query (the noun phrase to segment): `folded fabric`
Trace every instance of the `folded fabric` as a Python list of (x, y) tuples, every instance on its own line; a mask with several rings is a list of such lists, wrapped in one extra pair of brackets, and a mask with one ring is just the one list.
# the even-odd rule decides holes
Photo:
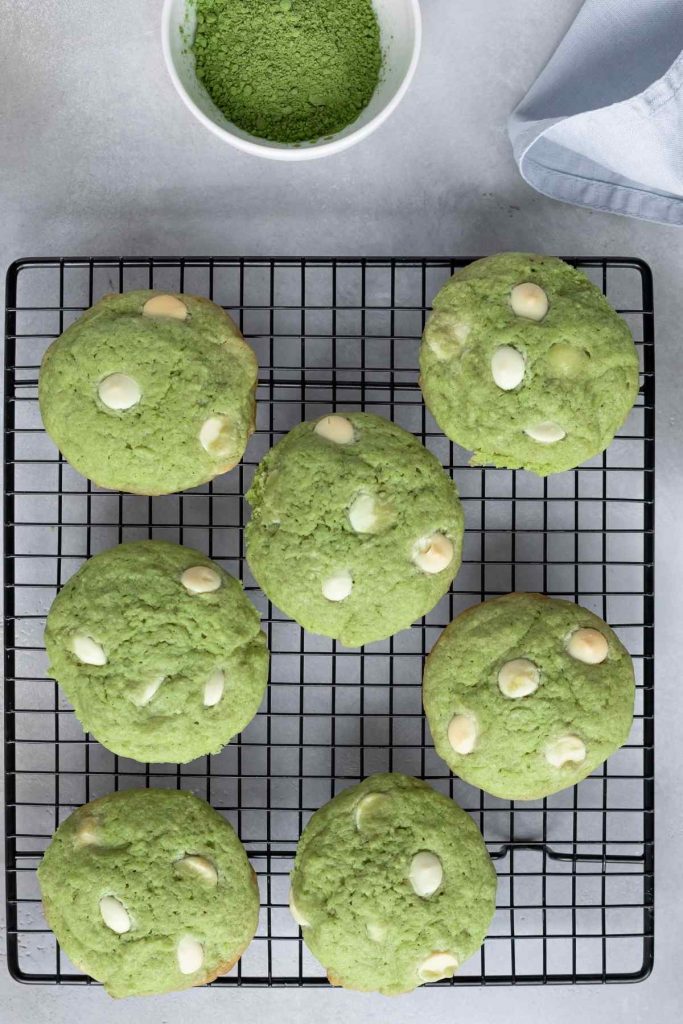
[(516, 161), (524, 179), (538, 191), (561, 201), (668, 224), (683, 225), (683, 0), (586, 0), (565, 38), (507, 123)]

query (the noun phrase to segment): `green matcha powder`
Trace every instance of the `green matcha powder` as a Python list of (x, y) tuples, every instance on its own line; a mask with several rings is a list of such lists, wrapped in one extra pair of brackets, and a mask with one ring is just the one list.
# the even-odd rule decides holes
[(197, 27), (193, 45), (197, 74), (216, 105), (231, 122), (254, 135), (282, 143), (313, 141), (340, 131), (356, 119), (369, 102), (378, 82), (382, 62), (379, 29), (371, 0), (195, 0)]

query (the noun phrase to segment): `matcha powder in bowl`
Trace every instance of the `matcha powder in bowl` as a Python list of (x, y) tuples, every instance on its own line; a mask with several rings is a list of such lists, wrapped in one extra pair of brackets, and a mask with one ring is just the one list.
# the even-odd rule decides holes
[(379, 26), (371, 0), (193, 0), (196, 13), (196, 31), (192, 46), (197, 76), (220, 111), (237, 127), (263, 139), (286, 144), (315, 141), (339, 132), (355, 121), (368, 104), (378, 84), (382, 65)]

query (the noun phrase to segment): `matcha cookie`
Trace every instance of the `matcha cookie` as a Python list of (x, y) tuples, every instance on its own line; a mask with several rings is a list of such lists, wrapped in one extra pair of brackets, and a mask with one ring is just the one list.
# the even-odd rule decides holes
[(117, 997), (158, 994), (208, 983), (234, 966), (255, 935), (259, 910), (259, 894), (254, 873), (233, 827), (204, 801), (187, 792), (153, 789), (114, 793), (78, 808), (60, 825), (37, 868), (45, 916), (63, 950), (78, 969), (103, 983), (108, 994)]
[(454, 772), (467, 782), (503, 799), (536, 800), (580, 782), (626, 742), (632, 722), (634, 702), (634, 672), (629, 654), (608, 625), (591, 612), (575, 604), (534, 594), (514, 593), (467, 609), (446, 628), (426, 661), (423, 685), (424, 706), (436, 750)]
[(313, 815), (300, 838), (291, 880), (290, 908), (307, 946), (326, 968), (330, 982), (346, 988), (392, 995), (408, 992), (422, 984), (450, 977), (482, 945), (495, 909), (496, 874), (477, 826), (456, 804), (421, 781), (397, 773), (375, 775), (338, 795)]
[(606, 449), (628, 416), (638, 392), (639, 359), (628, 327), (585, 275), (557, 258), (518, 253), (505, 253), (478, 260), (454, 275), (434, 299), (433, 310), (426, 324), (420, 351), (421, 385), (425, 402), (443, 432), (460, 446), (473, 451), (472, 464), (490, 464), (511, 469), (524, 468), (542, 476), (571, 469)]
[(257, 712), (267, 683), (269, 657), (258, 614), (236, 580), (196, 550), (160, 541), (142, 541), (124, 544), (90, 558), (62, 589), (48, 613), (45, 635), (50, 674), (60, 683), (84, 728), (112, 752), (141, 761), (184, 763), (208, 753), (216, 753), (247, 725)]
[(460, 564), (463, 518), (456, 487), (438, 461), (414, 436), (387, 420), (365, 413), (346, 413), (299, 424), (262, 459), (247, 497), (252, 507), (252, 517), (246, 528), (247, 558), (253, 575), (270, 600), (308, 630), (338, 639), (346, 646), (355, 647), (390, 636), (429, 612), (448, 590)]
[(146, 495), (171, 493), (195, 487), (234, 467), (240, 460), (254, 426), (258, 362), (233, 322), (221, 308), (207, 299), (145, 290), (105, 296), (55, 340), (43, 357), (39, 382), (40, 409), (46, 430), (69, 463), (80, 473), (102, 487)]

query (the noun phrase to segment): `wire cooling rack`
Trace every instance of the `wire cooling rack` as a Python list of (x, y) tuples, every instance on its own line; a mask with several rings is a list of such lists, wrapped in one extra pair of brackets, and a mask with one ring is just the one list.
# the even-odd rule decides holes
[[(607, 452), (576, 470), (541, 480), (526, 473), (467, 466), (467, 454), (446, 440), (425, 410), (417, 383), (417, 346), (426, 313), (439, 286), (468, 260), (46, 259), (19, 261), (9, 271), (7, 294), (5, 481), (5, 700), (7, 928), (9, 971), (24, 982), (91, 984), (61, 953), (42, 916), (35, 871), (51, 834), (76, 805), (109, 792), (148, 785), (187, 788), (207, 799), (235, 825), (259, 877), (262, 905), (259, 933), (234, 972), (214, 985), (321, 985), (324, 971), (308, 953), (287, 910), (288, 879), (299, 834), (313, 811), (345, 787), (376, 771), (397, 770), (422, 777), (466, 807), (481, 828), (499, 875), (498, 908), (485, 946), (448, 985), (637, 981), (647, 976), (653, 963), (653, 573), (654, 366), (652, 281), (648, 267), (636, 259), (570, 259), (595, 281), (629, 322), (641, 354), (641, 391), (629, 420)], [(243, 557), (244, 495), (259, 459), (292, 425), (332, 409), (366, 409), (391, 418), (420, 437), (458, 481), (466, 516), (464, 562), (450, 593), (423, 621), (389, 639), (355, 652), (301, 630), (267, 602), (256, 587)], [(272, 654), (271, 682), (259, 714), (242, 735), (219, 754), (183, 766), (146, 766), (110, 754), (84, 733), (56, 684), (47, 678), (42, 636), (46, 612), (58, 590), (87, 557), (127, 539), (163, 538), (198, 547), (240, 578), (263, 615)], [(151, 499), (102, 491), (76, 474), (60, 457), (43, 430), (36, 401), (39, 359), (52, 339), (105, 292), (150, 287), (208, 295), (228, 309), (256, 350), (260, 365), (257, 431), (239, 468), (194, 492)], [(628, 744), (579, 786), (538, 802), (514, 803), (493, 798), (453, 778), (433, 750), (422, 712), (420, 687), (423, 659), (450, 618), (471, 604), (513, 590), (540, 591), (578, 601), (610, 622), (633, 656), (637, 680), (636, 716)]]

